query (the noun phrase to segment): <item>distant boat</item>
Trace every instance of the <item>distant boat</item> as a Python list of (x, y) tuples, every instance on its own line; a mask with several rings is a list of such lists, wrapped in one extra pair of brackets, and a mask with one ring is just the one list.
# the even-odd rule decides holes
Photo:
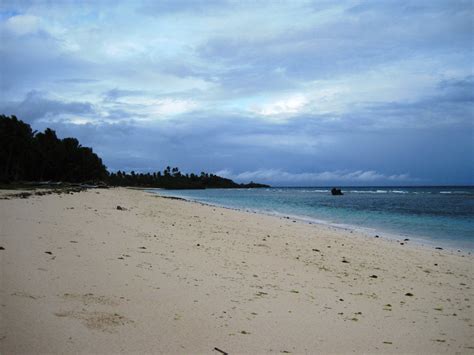
[(342, 191), (340, 190), (342, 189), (332, 188), (331, 190), (331, 194), (334, 195), (343, 195)]

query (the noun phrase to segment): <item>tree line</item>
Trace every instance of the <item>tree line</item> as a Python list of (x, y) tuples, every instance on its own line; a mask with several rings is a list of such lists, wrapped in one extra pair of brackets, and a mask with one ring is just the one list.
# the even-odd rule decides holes
[(251, 182), (248, 184), (240, 184), (236, 183), (230, 179), (224, 178), (216, 175), (203, 172), (199, 175), (193, 173), (189, 174), (182, 174), (177, 167), (173, 168), (167, 166), (163, 172), (159, 171), (152, 173), (136, 173), (132, 170), (129, 174), (124, 172), (110, 173), (108, 180), (109, 184), (113, 186), (126, 186), (149, 187), (155, 187), (171, 189), (193, 189), (216, 188), (246, 188), (269, 187), (266, 185)]
[(105, 180), (108, 175), (107, 169), (100, 158), (88, 147), (82, 147), (77, 139), (73, 138), (59, 139), (54, 131), (48, 128), (43, 132), (33, 131), (30, 125), (20, 120), (15, 116), (0, 115), (0, 181), (5, 182), (32, 181), (56, 181), (79, 182), (91, 180)]
[(81, 146), (77, 138), (69, 138), (59, 139), (56, 135), (55, 131), (48, 128), (43, 132), (33, 131), (30, 125), (20, 120), (15, 116), (0, 115), (0, 182), (5, 183), (35, 181), (58, 181), (76, 183), (104, 183), (114, 186), (127, 186), (177, 189), (200, 188), (243, 188), (266, 187), (267, 185), (254, 183), (244, 184), (239, 184), (229, 179), (203, 172), (199, 175), (193, 174), (182, 174), (178, 168), (166, 167), (163, 172), (145, 173), (108, 172), (100, 157), (91, 148)]

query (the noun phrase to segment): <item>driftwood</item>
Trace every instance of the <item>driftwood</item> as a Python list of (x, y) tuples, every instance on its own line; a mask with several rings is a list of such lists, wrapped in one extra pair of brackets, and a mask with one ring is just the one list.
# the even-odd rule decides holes
[(228, 355), (228, 353), (216, 347), (213, 349), (223, 354), (224, 355)]

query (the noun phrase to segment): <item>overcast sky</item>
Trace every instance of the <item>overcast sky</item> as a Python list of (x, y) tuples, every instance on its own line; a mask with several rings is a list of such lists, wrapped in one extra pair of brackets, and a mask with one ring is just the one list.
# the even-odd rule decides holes
[(252, 180), (280, 185), (384, 185), (474, 184), (474, 54), (474, 1), (407, 1), (217, 1), (205, 0), (183, 1), (4, 1), (0, 3), (0, 50), (1, 80), (0, 113), (13, 114), (40, 130), (51, 126), (60, 137), (75, 136), (83, 145), (93, 147), (110, 170), (157, 171), (171, 164), (186, 172), (210, 171), (242, 181)]

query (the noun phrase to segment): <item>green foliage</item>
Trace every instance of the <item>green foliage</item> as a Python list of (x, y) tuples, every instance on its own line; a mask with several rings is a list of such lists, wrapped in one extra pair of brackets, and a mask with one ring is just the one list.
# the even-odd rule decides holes
[(42, 133), (33, 132), (30, 126), (13, 116), (0, 115), (0, 182), (34, 181), (55, 181), (78, 182), (104, 180), (108, 177), (108, 173), (100, 158), (95, 154), (91, 148), (81, 146), (76, 138), (57, 139), (56, 132), (48, 128)]
[(174, 168), (166, 167), (163, 172), (148, 173), (144, 174), (142, 173), (136, 174), (133, 170), (130, 174), (120, 171), (114, 173), (110, 173), (108, 181), (110, 185), (117, 186), (126, 186), (158, 188), (175, 189), (193, 189), (216, 188), (246, 188), (267, 187), (267, 185), (257, 184), (252, 182), (249, 184), (238, 184), (231, 180), (216, 175), (203, 172), (199, 176), (194, 174), (182, 174), (177, 167)]

